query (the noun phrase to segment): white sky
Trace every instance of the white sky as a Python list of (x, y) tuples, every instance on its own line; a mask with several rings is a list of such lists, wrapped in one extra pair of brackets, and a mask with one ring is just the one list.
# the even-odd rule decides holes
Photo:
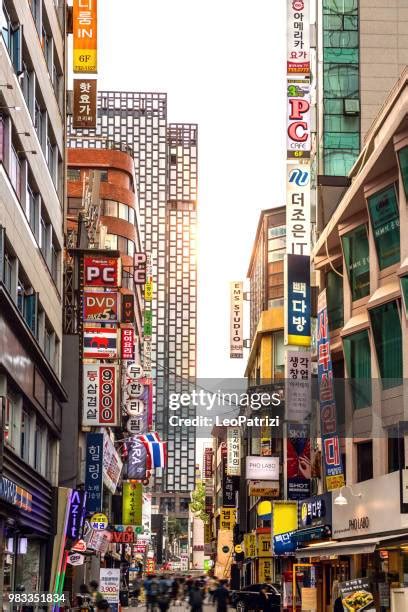
[(229, 281), (245, 279), (260, 210), (284, 203), (285, 135), (285, 114), (286, 2), (282, 0), (142, 0), (99, 0), (99, 89), (168, 92), (168, 121), (195, 122), (199, 123), (199, 298), (198, 377), (242, 377), (246, 360), (229, 360)]

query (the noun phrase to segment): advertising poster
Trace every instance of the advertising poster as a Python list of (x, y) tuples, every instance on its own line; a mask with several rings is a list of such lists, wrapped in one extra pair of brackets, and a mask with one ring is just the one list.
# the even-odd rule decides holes
[(119, 271), (119, 259), (116, 257), (90, 256), (84, 256), (84, 286), (89, 287), (97, 287), (118, 288), (120, 284)]
[(231, 282), (230, 289), (230, 306), (231, 310), (230, 321), (230, 358), (243, 358), (243, 283), (240, 281)]
[(108, 568), (100, 568), (99, 590), (105, 599), (110, 603), (115, 604), (119, 604), (120, 576), (120, 569)]
[(103, 426), (110, 425), (114, 426), (118, 424), (117, 395), (117, 366), (100, 364), (90, 365), (87, 364), (83, 366), (83, 411), (82, 426)]
[(124, 524), (133, 525), (142, 525), (142, 502), (143, 498), (142, 483), (137, 483), (123, 482), (122, 505), (122, 520)]
[(295, 351), (287, 350), (285, 353), (285, 371), (286, 375), (285, 384), (285, 395), (286, 419), (290, 422), (297, 421), (303, 423), (310, 417), (311, 411), (311, 364), (312, 360), (310, 352), (302, 351)]
[(285, 259), (285, 345), (310, 346), (311, 342), (311, 299), (310, 276), (310, 257), (305, 255), (296, 255), (286, 254)]
[(370, 607), (370, 608), (374, 607), (374, 598), (370, 588), (369, 580), (365, 578), (360, 579), (356, 579), (340, 583), (339, 587), (342, 599), (342, 603), (345, 610), (352, 612), (362, 611)]
[(330, 346), (327, 308), (326, 291), (319, 293), (318, 302), (317, 343), (318, 377), (318, 387), (321, 423), (322, 446), (326, 480), (326, 487), (329, 492), (345, 485), (344, 473), (342, 464), (339, 437), (337, 431), (337, 422), (336, 405), (334, 392), (333, 375)]
[(300, 424), (289, 424), (287, 426), (288, 435), (287, 446), (287, 459), (286, 464), (288, 488), (287, 494), (289, 500), (301, 500), (309, 497), (311, 493), (311, 456), (310, 435), (309, 426)]
[(73, 84), (73, 106), (72, 125), (73, 129), (82, 128), (96, 129), (97, 114), (97, 79), (74, 79)]
[(101, 322), (110, 323), (118, 322), (118, 293), (114, 292), (94, 291), (89, 291), (85, 290), (83, 294), (83, 318), (84, 322)]
[(84, 359), (118, 359), (118, 336), (116, 328), (92, 327), (85, 327), (83, 331), (83, 355)]
[(230, 476), (240, 476), (241, 472), (240, 466), (241, 462), (240, 456), (241, 454), (241, 447), (240, 428), (236, 427), (228, 427), (227, 432), (227, 474)]
[(103, 433), (86, 433), (86, 454), (85, 477), (85, 490), (87, 495), (86, 502), (86, 509), (88, 513), (100, 512), (102, 508), (103, 466)]

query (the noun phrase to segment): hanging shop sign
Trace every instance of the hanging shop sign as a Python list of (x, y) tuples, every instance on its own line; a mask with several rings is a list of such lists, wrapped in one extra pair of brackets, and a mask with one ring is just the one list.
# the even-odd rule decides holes
[(73, 0), (73, 73), (97, 73), (97, 0)]
[(146, 262), (147, 258), (146, 253), (139, 252), (134, 254), (134, 283), (137, 285), (145, 285), (147, 279), (146, 270)]
[(142, 416), (145, 410), (145, 406), (143, 400), (134, 398), (132, 399), (127, 399), (125, 403), (125, 408), (126, 412), (130, 417), (134, 417), (136, 418)]
[(86, 433), (86, 454), (85, 477), (85, 490), (87, 495), (86, 502), (86, 510), (90, 513), (102, 511), (103, 465), (103, 433)]
[(74, 552), (74, 553), (69, 554), (67, 558), (67, 563), (70, 565), (75, 566), (79, 566), (84, 564), (85, 557), (82, 554)]
[(345, 485), (344, 472), (342, 464), (339, 437), (337, 431), (337, 417), (335, 397), (334, 393), (333, 374), (329, 337), (326, 289), (318, 295), (317, 346), (318, 376), (318, 387), (320, 411), (322, 446), (326, 480), (326, 487), (329, 492)]
[(119, 604), (120, 584), (120, 580), (121, 570), (114, 568), (100, 568), (99, 590), (103, 597), (110, 604)]
[(135, 479), (136, 480), (144, 480), (146, 477), (146, 473), (147, 451), (145, 445), (135, 436), (131, 438), (127, 444), (128, 455), (127, 460), (127, 476), (129, 480)]
[(294, 79), (287, 79), (287, 97), (288, 101), (287, 118), (287, 158), (309, 158), (311, 149), (311, 131), (310, 127), (311, 119), (311, 109), (310, 82), (302, 78)]
[(259, 569), (259, 582), (262, 583), (268, 584), (272, 583), (272, 559), (264, 558), (260, 558), (258, 567)]
[(143, 367), (146, 378), (150, 378), (152, 372), (151, 367), (152, 369), (151, 354), (151, 345), (152, 347), (151, 337), (146, 336), (143, 340)]
[(230, 318), (230, 358), (243, 358), (243, 283), (240, 281), (235, 281), (230, 283), (230, 307), (231, 311)]
[(279, 498), (280, 494), (280, 486), (279, 481), (272, 481), (248, 480), (248, 495), (258, 497)]
[(118, 359), (118, 334), (116, 328), (110, 328), (98, 327), (85, 327), (83, 331), (83, 355), (84, 359)]
[(326, 493), (320, 495), (314, 496), (304, 500), (299, 504), (299, 530), (311, 527), (316, 527), (328, 524), (331, 525), (332, 521), (332, 493)]
[(145, 310), (144, 313), (144, 335), (147, 336), (152, 336), (152, 311), (150, 310)]
[(121, 328), (121, 358), (124, 360), (133, 360), (135, 356), (134, 335), (134, 327), (128, 328)]
[(142, 525), (142, 483), (137, 483), (123, 482), (122, 503), (122, 522), (130, 525)]
[(310, 346), (311, 342), (311, 299), (310, 276), (310, 257), (302, 255), (292, 255), (286, 254), (285, 259), (285, 339), (285, 345)]
[(121, 299), (121, 323), (133, 323), (135, 318), (134, 301), (134, 294), (122, 294)]
[(244, 544), (245, 556), (248, 558), (253, 558), (257, 556), (257, 541), (256, 534), (254, 533), (248, 533), (244, 534)]
[(212, 448), (205, 448), (204, 451), (204, 479), (207, 479), (212, 478), (213, 474), (213, 457), (214, 453)]
[(239, 477), (235, 476), (230, 476), (227, 472), (227, 457), (223, 456), (222, 460), (223, 466), (222, 493), (222, 506), (228, 508), (234, 508), (236, 505), (236, 492), (239, 488)]
[(0, 499), (1, 499), (28, 512), (32, 512), (32, 494), (5, 477), (1, 475), (0, 480)]
[(311, 178), (310, 163), (308, 160), (287, 161), (287, 187), (286, 191), (287, 195), (286, 218), (286, 252), (289, 254), (306, 255), (310, 255), (311, 246), (310, 191), (310, 182)]
[(296, 551), (296, 531), (291, 531), (285, 533), (274, 535), (273, 540), (273, 551), (274, 555), (284, 555), (293, 554), (294, 551)]
[(227, 432), (227, 474), (230, 476), (240, 476), (241, 472), (241, 446), (240, 429), (237, 427), (228, 427)]
[(118, 293), (114, 292), (109, 292), (97, 291), (93, 292), (89, 291), (84, 291), (83, 296), (83, 318), (84, 322), (101, 322), (110, 323), (118, 321)]
[(296, 421), (301, 422), (305, 422), (310, 415), (311, 411), (311, 353), (304, 351), (293, 351), (287, 350), (285, 353), (285, 371), (286, 375), (285, 384), (285, 395), (286, 419), (290, 422)]
[(236, 508), (226, 508), (222, 507), (220, 511), (220, 529), (225, 530), (231, 530), (235, 528), (236, 522)]
[(145, 302), (151, 302), (153, 298), (154, 289), (153, 286), (153, 280), (151, 279), (147, 279), (144, 290), (144, 298)]
[(142, 396), (144, 391), (144, 385), (140, 382), (137, 380), (130, 382), (126, 385), (126, 392), (129, 398), (136, 399)]
[(145, 419), (142, 417), (130, 417), (126, 423), (126, 428), (128, 432), (132, 435), (139, 435), (144, 433), (148, 430), (145, 426)]
[(111, 539), (111, 532), (107, 531), (90, 529), (86, 537), (87, 539), (87, 548), (96, 552), (100, 553), (101, 555), (105, 555), (108, 549)]
[(71, 493), (70, 497), (68, 518), (66, 530), (66, 537), (72, 540), (77, 540), (81, 537), (86, 508), (86, 491), (74, 489)]
[(271, 480), (275, 481), (279, 480), (279, 457), (273, 456), (275, 457), (247, 456), (246, 459), (246, 480), (265, 480), (269, 481)]
[(82, 539), (80, 539), (71, 547), (71, 551), (81, 553), (86, 552), (87, 548), (86, 542)]
[(261, 533), (257, 534), (257, 556), (261, 558), (262, 557), (271, 557), (271, 536), (269, 528), (267, 533)]
[(98, 256), (84, 256), (84, 286), (96, 287), (118, 288), (120, 285), (119, 270), (119, 258)]
[(144, 377), (144, 372), (142, 367), (140, 364), (132, 363), (127, 366), (126, 372), (126, 376), (133, 381), (134, 380), (139, 380), (139, 379)]
[(104, 513), (98, 512), (100, 513), (94, 513), (89, 520), (90, 525), (92, 529), (99, 531), (102, 531), (107, 529), (109, 523), (108, 518)]
[(287, 498), (291, 500), (301, 500), (309, 497), (311, 492), (311, 456), (310, 435), (309, 426), (305, 424), (289, 424), (287, 426), (287, 458), (286, 463), (288, 490), (287, 493)]
[(115, 426), (118, 424), (117, 393), (117, 366), (101, 364), (87, 364), (83, 366), (83, 409), (82, 426), (104, 426), (108, 425)]
[(310, 0), (287, 0), (287, 74), (301, 74), (306, 75), (310, 74)]
[(103, 481), (106, 487), (110, 490), (112, 494), (115, 494), (120, 477), (123, 465), (119, 456), (109, 435), (105, 431), (103, 442)]
[(75, 129), (82, 128), (95, 129), (97, 121), (97, 79), (74, 79), (73, 84), (73, 103), (72, 126)]

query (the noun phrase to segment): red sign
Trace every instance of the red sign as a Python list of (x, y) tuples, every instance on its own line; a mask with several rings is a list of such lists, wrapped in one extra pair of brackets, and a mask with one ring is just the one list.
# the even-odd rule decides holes
[(112, 533), (112, 537), (111, 542), (114, 543), (134, 543), (135, 538), (135, 534), (133, 530), (132, 531), (128, 530), (130, 531), (124, 531), (120, 532), (114, 531)]
[(83, 317), (84, 321), (118, 322), (118, 293), (114, 292), (106, 292), (100, 291), (94, 292), (88, 291), (84, 291), (83, 302)]
[(117, 328), (91, 327), (85, 327), (83, 331), (83, 357), (86, 359), (115, 359), (118, 357), (117, 334)]
[(135, 317), (134, 306), (134, 294), (122, 294), (121, 318), (121, 323), (133, 323)]
[(134, 328), (121, 328), (121, 356), (123, 360), (130, 360), (130, 361), (134, 360), (134, 353), (135, 355), (134, 346)]
[(83, 413), (82, 426), (92, 426), (117, 425), (116, 406), (116, 390), (117, 386), (116, 381), (116, 366), (101, 364), (85, 364), (83, 367)]
[(83, 540), (79, 540), (72, 546), (71, 550), (77, 552), (81, 553), (86, 551), (87, 547), (86, 542)]
[(119, 258), (96, 256), (86, 256), (84, 259), (84, 286), (111, 287), (119, 287)]

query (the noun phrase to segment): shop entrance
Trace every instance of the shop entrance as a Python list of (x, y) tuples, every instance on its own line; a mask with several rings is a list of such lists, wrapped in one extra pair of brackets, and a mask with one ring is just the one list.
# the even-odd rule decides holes
[(331, 612), (334, 604), (333, 597), (337, 597), (336, 584), (350, 579), (350, 566), (349, 559), (331, 559), (333, 560), (322, 561), (320, 562), (321, 568), (321, 584), (319, 589), (321, 592), (319, 599), (320, 608), (318, 606), (318, 612)]

